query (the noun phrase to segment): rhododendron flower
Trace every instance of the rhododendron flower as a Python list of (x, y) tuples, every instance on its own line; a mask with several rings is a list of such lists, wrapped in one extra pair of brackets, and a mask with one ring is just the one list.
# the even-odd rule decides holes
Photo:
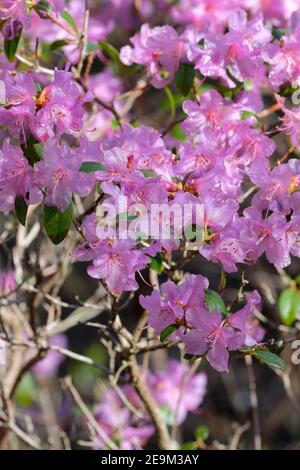
[(222, 79), (230, 88), (236, 87), (236, 81), (240, 82), (251, 81), (257, 85), (263, 83), (265, 76), (265, 70), (261, 53), (262, 48), (268, 44), (272, 38), (271, 31), (264, 26), (262, 15), (248, 22), (246, 13), (242, 10), (238, 10), (229, 17), (229, 32), (224, 35), (220, 34), (212, 33), (205, 34), (203, 38), (203, 46), (197, 48), (187, 46), (187, 56), (195, 64), (195, 68), (199, 70), (205, 76)]
[[(150, 423), (150, 418), (147, 413), (142, 416), (143, 406), (140, 398), (131, 385), (123, 385), (117, 389), (108, 388), (101, 394), (100, 403), (94, 407), (94, 415), (107, 437), (119, 443), (121, 450), (141, 449), (155, 432), (155, 428)], [(183, 423), (187, 416), (188, 412), (196, 411), (201, 404), (205, 395), (207, 379), (205, 373), (194, 373), (187, 365), (171, 359), (163, 370), (156, 372), (142, 370), (143, 377), (159, 407), (163, 410), (168, 411), (171, 415), (172, 424), (176, 423), (179, 425)], [(97, 436), (97, 448), (104, 448), (107, 444), (102, 436)], [(129, 402), (130, 408), (124, 405)]]
[(94, 185), (94, 176), (80, 171), (81, 162), (81, 156), (80, 149), (71, 149), (65, 145), (60, 146), (54, 141), (49, 141), (44, 147), (44, 152), (43, 161), (36, 163), (34, 174), (34, 184), (45, 193), (45, 201), (47, 205), (56, 206), (62, 210), (60, 211), (65, 211), (71, 201), (73, 192), (82, 196), (87, 196), (91, 191)]
[(111, 292), (115, 295), (119, 295), (124, 291), (136, 290), (139, 287), (135, 278), (135, 273), (141, 269), (147, 264), (149, 260), (141, 250), (137, 249), (135, 243), (130, 240), (104, 239), (91, 248), (93, 252), (93, 264), (88, 269), (89, 276), (99, 279), (103, 279), (107, 284)]
[(258, 311), (261, 301), (260, 295), (255, 291), (248, 295), (248, 296), (246, 305), (239, 311), (235, 313), (228, 316), (227, 321), (229, 325), (235, 329), (239, 330), (244, 336), (244, 345), (251, 347), (262, 341), (265, 335), (265, 330), (259, 326), (258, 320), (254, 316), (254, 310), (257, 309)]
[(201, 404), (206, 392), (207, 376), (203, 373), (191, 374), (189, 367), (175, 360), (169, 360), (166, 368), (158, 372), (149, 374), (147, 381), (151, 391), (159, 406), (165, 407), (171, 411), (173, 420), (179, 425), (183, 423), (187, 416), (188, 412), (194, 412)]
[(5, 92), (5, 107), (0, 108), (0, 116), (1, 124), (7, 126), (10, 133), (15, 137), (20, 138), (21, 142), (24, 143), (34, 126), (35, 99), (36, 90), (33, 79), (30, 73), (15, 73), (10, 71), (6, 73), (4, 82)]
[(253, 199), (252, 203), (260, 209), (270, 211), (270, 210), (285, 214), (289, 214), (290, 210), (291, 200), (290, 195), (294, 192), (298, 190), (300, 183), (300, 165), (298, 161), (293, 159), (285, 165), (278, 165), (273, 170), (269, 170), (266, 166), (260, 163), (256, 168), (250, 170), (249, 175), (252, 182), (258, 185), (260, 189)]
[(188, 274), (182, 284), (177, 285), (170, 281), (161, 285), (161, 293), (155, 289), (150, 296), (140, 296), (140, 304), (150, 313), (149, 324), (158, 332), (162, 331), (166, 326), (177, 323), (179, 325), (187, 325), (192, 317), (194, 309), (204, 307), (204, 296), (205, 290), (208, 286), (208, 281), (204, 276)]
[(285, 35), (281, 38), (280, 43), (270, 45), (266, 50), (264, 59), (272, 66), (269, 73), (269, 82), (272, 88), (277, 91), (281, 85), (288, 83), (296, 85), (300, 85), (299, 78), (300, 59), (299, 46), (300, 35), (299, 16), (298, 12), (293, 12), (291, 19), (291, 34)]
[[(47, 352), (45, 357), (33, 366), (33, 370), (36, 375), (41, 378), (48, 378), (53, 376), (56, 374), (59, 367), (66, 357), (58, 351), (50, 349)], [(49, 340), (49, 346), (57, 346), (58, 348), (67, 349), (68, 343), (66, 336), (62, 334), (59, 334)]]
[(54, 137), (59, 138), (64, 132), (69, 133), (78, 133), (82, 126), (83, 118), (85, 114), (84, 104), (92, 98), (92, 92), (85, 94), (80, 85), (73, 80), (73, 76), (72, 72), (54, 70), (54, 81), (42, 90), (36, 101), (36, 105), (38, 110), (36, 115), (34, 132), (38, 140), (44, 142)]
[(170, 26), (156, 27), (151, 29), (148, 24), (144, 24), (141, 28), (140, 32), (130, 39), (134, 47), (126, 46), (121, 49), (120, 57), (124, 64), (129, 65), (135, 63), (146, 66), (150, 77), (150, 83), (157, 88), (162, 88), (167, 84), (171, 82), (183, 56), (183, 45), (176, 31)]
[(14, 206), (16, 196), (23, 196), (26, 200), (30, 199), (30, 193), (33, 189), (32, 184), (32, 178), (33, 174), (32, 169), (19, 147), (10, 144), (8, 139), (6, 139), (3, 144), (0, 154), (0, 210), (4, 212), (9, 212)]
[[(203, 310), (194, 320), (193, 325), (195, 329), (193, 340), (194, 347), (187, 342), (187, 352), (193, 354), (202, 355), (207, 352), (206, 357), (211, 366), (220, 372), (228, 371), (229, 351), (233, 351), (241, 348), (244, 342), (244, 337), (241, 332), (225, 324), (222, 317), (221, 313), (217, 311), (210, 311), (210, 312)], [(194, 340), (198, 337), (198, 346), (196, 341)], [(184, 332), (182, 337), (184, 339)]]
[(237, 126), (240, 121), (240, 112), (223, 99), (221, 95), (214, 90), (209, 90), (203, 94), (199, 105), (191, 101), (185, 101), (183, 104), (183, 110), (189, 116), (182, 125), (183, 129), (187, 134), (192, 136), (197, 143), (201, 139), (211, 148), (213, 144), (215, 151), (219, 145), (219, 147), (225, 146), (226, 133)]
[[(94, 412), (95, 417), (98, 422), (101, 423), (101, 427), (109, 438), (116, 440), (120, 443), (120, 448), (126, 450), (141, 449), (143, 446), (153, 434), (154, 430), (153, 426), (142, 421), (141, 423), (135, 423), (128, 408), (125, 407), (121, 398), (114, 389), (107, 389), (102, 395), (100, 404), (95, 407)], [(97, 448), (105, 448), (106, 444), (104, 439), (97, 435)], [(127, 399), (128, 392), (125, 388), (125, 396)]]
[(30, 19), (28, 14), (25, 0), (2, 0), (0, 7), (0, 19), (5, 21), (4, 26), (4, 36), (8, 39), (13, 39), (18, 34), (20, 30), (24, 27), (28, 28), (30, 25)]

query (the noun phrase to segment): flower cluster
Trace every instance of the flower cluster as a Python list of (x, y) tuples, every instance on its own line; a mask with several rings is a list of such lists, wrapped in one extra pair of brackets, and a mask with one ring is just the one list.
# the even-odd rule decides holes
[(254, 312), (258, 307), (260, 300), (259, 293), (255, 291), (249, 295), (245, 306), (240, 310), (232, 314), (222, 315), (218, 309), (209, 310), (205, 297), (205, 291), (208, 287), (208, 280), (200, 275), (187, 275), (184, 281), (178, 285), (170, 281), (161, 285), (161, 292), (154, 290), (150, 296), (140, 296), (140, 304), (150, 313), (149, 324), (159, 333), (170, 325), (178, 327), (177, 331), (173, 334), (174, 338), (179, 338), (187, 346), (186, 350), (188, 354), (200, 356), (206, 355), (208, 362), (218, 371), (228, 371), (229, 351), (235, 351), (240, 349), (244, 346), (253, 347), (264, 338), (264, 331), (255, 319)]
[[(94, 414), (104, 432), (104, 437), (98, 437), (97, 448), (106, 448), (108, 439), (113, 440), (124, 450), (139, 449), (155, 434), (155, 430), (149, 418), (143, 411), (141, 400), (131, 385), (124, 385), (117, 389), (107, 388), (101, 397), (101, 403), (95, 406)], [(196, 412), (202, 403), (206, 392), (206, 375), (202, 373), (193, 373), (189, 367), (176, 360), (169, 360), (165, 368), (157, 372), (148, 372), (144, 374), (146, 382), (161, 411), (165, 414), (170, 425), (179, 425), (184, 422), (189, 412)], [(124, 406), (128, 401), (131, 406)]]
[[(72, 1), (66, 16), (64, 1), (33, 2), (8, 0), (1, 3), (0, 18), (2, 23), (0, 77), (0, 211), (6, 213), (14, 209), (21, 223), (29, 205), (41, 204), (46, 232), (54, 243), (60, 243), (74, 224), (80, 241), (72, 253), (75, 259), (89, 262), (88, 275), (99, 280), (116, 297), (139, 288), (138, 275), (157, 258), (163, 259), (160, 268), (171, 279), (175, 263), (171, 255), (184, 253), (191, 248), (208, 261), (220, 265), (226, 273), (236, 272), (241, 264), (254, 265), (263, 256), (277, 268), (288, 267), (293, 256), (300, 257), (300, 190), (299, 133), (300, 112), (294, 102), (295, 87), (299, 85), (300, 55), (300, 12), (293, 12), (281, 2), (274, 8), (267, 2), (181, 0), (174, 5), (166, 1), (143, 2), (142, 12), (149, 23), (141, 24), (140, 15), (130, 14), (135, 1), (122, 2), (123, 19), (118, 18), (119, 1), (106, 2), (98, 11), (95, 3), (91, 1), (91, 11), (96, 11), (86, 31), (88, 15), (84, 15), (83, 2)], [(245, 308), (223, 318), (218, 310), (209, 311), (204, 297), (209, 282), (203, 277), (187, 276), (183, 283), (166, 282), (149, 297), (141, 297), (141, 303), (150, 312), (150, 323), (158, 333), (170, 325), (178, 326), (175, 336), (184, 341), (190, 354), (205, 355), (216, 370), (227, 370), (229, 352), (260, 343), (263, 333), (253, 322), (253, 312), (259, 301), (257, 292), (250, 294)], [(165, 101), (160, 109), (163, 119), (139, 118), (133, 107), (143, 110), (142, 96), (144, 92), (153, 95), (153, 107), (165, 91), (173, 117), (168, 126), (164, 126)], [(54, 42), (46, 51), (53, 59), (53, 69), (40, 65), (38, 50), (24, 58), (24, 45), (37, 45), (34, 21), (43, 46), (50, 40), (45, 25), (52, 24)], [(128, 44), (124, 40), (119, 52), (105, 40), (116, 24), (123, 25), (124, 32), (137, 31)], [(160, 5), (173, 25), (155, 23), (155, 5)], [(12, 40), (24, 29), (22, 47)], [(137, 77), (133, 89), (127, 91), (136, 73)]]

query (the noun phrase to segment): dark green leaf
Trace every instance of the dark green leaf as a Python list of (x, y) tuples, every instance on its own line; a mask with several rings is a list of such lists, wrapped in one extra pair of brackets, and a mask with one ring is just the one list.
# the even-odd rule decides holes
[(119, 74), (126, 73), (129, 71), (130, 67), (126, 67), (122, 62), (119, 57), (119, 52), (116, 48), (106, 41), (100, 41), (99, 44), (102, 50), (112, 61), (116, 67), (117, 70)]
[(16, 216), (19, 222), (25, 227), (28, 208), (28, 207), (23, 197), (22, 196), (18, 196), (15, 200), (15, 210)]
[(182, 95), (187, 96), (189, 93), (192, 86), (195, 75), (195, 73), (194, 66), (190, 64), (181, 64), (180, 67), (175, 76), (175, 82), (176, 86), (178, 89), (182, 94)]
[(44, 206), (43, 219), (44, 226), (47, 233), (51, 241), (56, 245), (60, 243), (64, 240), (68, 233), (72, 222), (73, 212), (73, 206), (71, 202), (65, 212), (61, 212), (57, 207), (53, 206)]
[(4, 51), (7, 58), (10, 62), (13, 62), (19, 45), (22, 33), (22, 29), (20, 29), (20, 30), (17, 35), (17, 36), (12, 39), (4, 39)]
[(209, 310), (216, 310), (220, 311), (223, 315), (227, 316), (228, 312), (225, 304), (221, 296), (216, 292), (212, 290), (207, 290), (205, 294), (205, 300)]
[(185, 142), (186, 140), (186, 135), (182, 129), (179, 123), (174, 126), (173, 127), (170, 132), (170, 135), (174, 138), (181, 142)]
[(286, 326), (291, 326), (295, 322), (300, 311), (300, 294), (297, 289), (289, 288), (282, 291), (280, 295), (278, 303), (279, 313), (281, 318), (283, 322)]
[(49, 11), (51, 10), (51, 6), (47, 1), (41, 0), (36, 4), (34, 4), (32, 8), (38, 11)]
[(81, 164), (80, 170), (81, 172), (90, 173), (98, 171), (107, 171), (107, 169), (103, 164), (96, 162), (85, 162)]
[(286, 364), (281, 357), (267, 350), (260, 349), (262, 350), (254, 350), (254, 351), (250, 353), (255, 357), (262, 363), (266, 364), (270, 366), (278, 368), (282, 370), (286, 370)]
[(289, 34), (290, 30), (289, 29), (279, 28), (275, 28), (272, 30), (272, 34), (274, 38), (279, 40), (283, 37), (282, 36)]
[(155, 257), (151, 257), (150, 268), (152, 269), (159, 274), (161, 274), (162, 273), (164, 269), (163, 264), (163, 260), (162, 256), (158, 253)]
[(62, 17), (69, 25), (78, 36), (79, 34), (78, 28), (76, 22), (71, 14), (66, 10), (61, 14)]
[(27, 143), (22, 145), (23, 154), (27, 159), (31, 166), (34, 166), (35, 163), (43, 159), (43, 146), (38, 141), (37, 142), (33, 136), (30, 136), (26, 142)]
[(174, 333), (179, 327), (179, 325), (175, 324), (174, 324), (167, 326), (160, 334), (160, 340), (161, 342), (165, 342), (168, 337)]
[(186, 360), (193, 361), (199, 358), (200, 357), (192, 354), (187, 353), (184, 355), (184, 359)]
[(70, 44), (70, 42), (68, 40), (60, 39), (55, 41), (50, 45), (50, 50), (53, 51), (60, 49), (65, 46)]

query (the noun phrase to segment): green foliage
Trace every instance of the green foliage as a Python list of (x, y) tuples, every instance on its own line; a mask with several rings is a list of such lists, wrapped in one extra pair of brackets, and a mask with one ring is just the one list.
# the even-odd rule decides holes
[(192, 86), (195, 75), (195, 70), (193, 65), (189, 64), (181, 64), (175, 76), (175, 83), (177, 88), (183, 96), (187, 96), (189, 93)]
[(52, 242), (56, 245), (60, 244), (64, 240), (68, 233), (72, 222), (73, 214), (73, 205), (71, 202), (65, 212), (61, 212), (56, 206), (44, 206), (43, 217), (43, 221), (46, 232)]
[(258, 348), (251, 352), (251, 356), (252, 355), (257, 358), (260, 362), (272, 367), (278, 368), (284, 371), (285, 371), (287, 367), (286, 364), (282, 358), (266, 349)]
[(98, 171), (107, 171), (107, 169), (103, 164), (96, 162), (83, 162), (81, 165), (80, 170), (81, 172), (90, 173)]
[(220, 311), (225, 317), (228, 314), (226, 306), (223, 299), (222, 298), (218, 293), (212, 290), (207, 290), (205, 294), (205, 300), (209, 310), (216, 310)]
[(18, 220), (21, 224), (21, 225), (25, 226), (26, 222), (27, 213), (28, 211), (28, 207), (23, 197), (21, 196), (17, 196), (15, 200), (15, 213)]
[(165, 342), (169, 337), (171, 335), (179, 328), (179, 325), (175, 324), (174, 324), (167, 326), (160, 334), (160, 340), (161, 342)]
[(298, 290), (294, 288), (287, 288), (282, 291), (279, 297), (278, 306), (280, 316), (283, 323), (287, 326), (291, 326), (295, 322), (300, 311), (300, 294)]
[(4, 51), (7, 58), (10, 62), (14, 62), (15, 57), (18, 47), (19, 46), (22, 34), (22, 29), (20, 29), (17, 35), (12, 39), (4, 39)]

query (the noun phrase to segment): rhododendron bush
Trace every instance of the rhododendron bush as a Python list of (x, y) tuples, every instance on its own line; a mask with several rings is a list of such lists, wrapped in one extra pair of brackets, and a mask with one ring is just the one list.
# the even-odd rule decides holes
[[(300, 427), (291, 416), (299, 410), (299, 385), (300, 275), (300, 1), (220, 0), (0, 0), (0, 423), (0, 447), (4, 449), (198, 449), (299, 447)], [(264, 408), (268, 410), (270, 422), (265, 422)]]

